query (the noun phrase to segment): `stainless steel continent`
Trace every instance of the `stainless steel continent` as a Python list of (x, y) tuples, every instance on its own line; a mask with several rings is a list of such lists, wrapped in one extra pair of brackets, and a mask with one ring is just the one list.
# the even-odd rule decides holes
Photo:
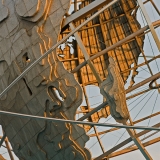
[[(0, 27), (0, 93), (19, 75), (33, 62), (38, 58), (53, 45), (56, 44), (63, 17), (68, 10), (70, 4), (70, 0), (5, 0), (0, 3)], [(34, 67), (4, 96), (0, 100), (0, 109), (6, 111), (41, 116), (51, 117), (65, 119), (70, 119), (74, 120), (76, 111), (82, 102), (82, 89), (72, 74), (66, 71), (62, 63), (58, 59), (55, 51), (42, 60), (39, 64)], [(2, 126), (12, 146), (14, 153), (22, 160), (42, 160), (46, 159), (67, 160), (87, 160), (91, 159), (91, 153), (85, 148), (85, 144), (89, 139), (84, 130), (84, 129), (77, 125), (65, 124), (67, 123), (61, 124), (51, 122), (27, 119), (16, 117), (5, 116), (1, 115), (0, 117)]]

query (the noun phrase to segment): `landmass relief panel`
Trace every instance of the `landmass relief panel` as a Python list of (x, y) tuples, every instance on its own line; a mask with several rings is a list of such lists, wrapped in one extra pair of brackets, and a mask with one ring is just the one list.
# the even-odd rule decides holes
[[(68, 10), (70, 4), (69, 0), (17, 0), (6, 0), (0, 3), (0, 30), (0, 82), (0, 93), (33, 62), (49, 49), (52, 46), (57, 43), (57, 38), (59, 34), (63, 17)], [(67, 71), (58, 59), (55, 50), (45, 58), (37, 65), (30, 70), (1, 100), (0, 106), (1, 110), (25, 114), (66, 119), (74, 119), (76, 111), (82, 102), (82, 89), (72, 74)], [(85, 144), (89, 139), (83, 128), (77, 125), (73, 125), (64, 123), (62, 124), (37, 120), (25, 119), (17, 117), (5, 116), (1, 115), (1, 124), (13, 148), (13, 150), (19, 159), (28, 160), (34, 160), (57, 159), (55, 160), (69, 159), (86, 160), (91, 159), (91, 153), (85, 148)]]
[[(140, 29), (141, 27), (139, 23), (136, 18), (137, 8), (137, 1), (133, 0), (121, 0), (114, 4), (106, 10), (93, 20), (86, 25), (80, 29), (79, 34), (86, 48), (89, 55), (92, 56), (106, 48), (114, 44)], [(106, 78), (108, 74), (107, 70), (109, 63), (108, 58), (112, 56), (118, 66), (123, 79), (125, 84), (127, 79), (131, 72), (126, 70), (130, 69), (132, 64), (136, 66), (138, 61), (138, 57), (141, 52), (143, 45), (144, 35), (128, 42), (101, 56), (92, 61), (94, 64), (102, 79)], [(69, 41), (63, 51), (60, 46), (60, 48), (58, 51), (60, 60), (64, 61), (64, 66), (65, 64), (66, 69), (70, 71), (74, 69), (76, 66), (84, 61), (84, 57), (82, 52), (79, 47), (76, 43), (76, 41), (72, 41), (72, 47)], [(81, 73), (75, 73), (75, 75), (80, 83), (82, 76), (86, 84), (96, 84), (97, 81), (88, 65), (81, 69)], [(79, 7), (82, 8), (94, 1), (92, 0), (86, 0), (81, 3)], [(74, 24), (78, 26), (92, 15), (89, 15)], [(134, 83), (134, 78), (137, 74), (136, 70), (133, 71), (131, 85), (135, 84)], [(60, 40), (69, 32), (69, 28), (60, 35)], [(75, 54), (70, 54), (70, 48), (73, 48)]]

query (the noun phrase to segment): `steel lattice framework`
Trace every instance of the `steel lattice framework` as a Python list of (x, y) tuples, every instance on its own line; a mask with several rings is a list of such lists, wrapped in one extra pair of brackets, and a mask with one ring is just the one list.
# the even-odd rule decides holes
[[(140, 0), (91, 0), (79, 1), (75, 0), (71, 2), (67, 0), (36, 0), (32, 3), (23, 0), (10, 2), (7, 0), (0, 4), (0, 23), (1, 27), (0, 32), (0, 95), (0, 118), (4, 134), (1, 138), (0, 147), (4, 141), (8, 150), (11, 159), (14, 159), (9, 143), (11, 143), (14, 153), (21, 159), (35, 159), (39, 160), (48, 159), (74, 159), (79, 160), (84, 159), (88, 160), (93, 158), (90, 152), (85, 148), (85, 144), (89, 139), (86, 133), (93, 128), (95, 133), (88, 136), (92, 137), (96, 137), (102, 151), (102, 154), (95, 158), (95, 160), (108, 159), (139, 149), (144, 157), (149, 160), (153, 159), (145, 147), (160, 141), (160, 137), (149, 140), (143, 144), (139, 137), (156, 129), (148, 138), (155, 134), (159, 131), (160, 122), (151, 127), (139, 126), (133, 125), (153, 117), (158, 116), (160, 112), (147, 116), (133, 122), (127, 107), (126, 100), (130, 99), (155, 89), (160, 89), (157, 80), (160, 76), (160, 73), (154, 74), (149, 63), (159, 58), (159, 54), (148, 61), (143, 49), (145, 34), (151, 33), (160, 52), (160, 42), (154, 29), (160, 26), (160, 20), (152, 23), (143, 5), (149, 1), (160, 16), (160, 11), (152, 0), (148, 0), (144, 2)], [(120, 128), (125, 128), (130, 137), (124, 141), (107, 151), (106, 150), (101, 140), (100, 135), (112, 132)], [(95, 85), (99, 87), (105, 101), (100, 105), (93, 109), (90, 104), (86, 89), (86, 85)], [(138, 73), (137, 68), (146, 65), (151, 76), (136, 85), (134, 79)], [(140, 7), (146, 19), (147, 25), (142, 28), (136, 17), (137, 11)], [(109, 117), (111, 114), (117, 122), (123, 123), (119, 125), (98, 123), (100, 119)], [(127, 97), (125, 95), (147, 83), (150, 83), (148, 89)], [(83, 115), (80, 119), (75, 120), (76, 111), (79, 106)], [(99, 132), (96, 126), (115, 127), (111, 129)], [(126, 91), (123, 86), (131, 75), (130, 86)], [(128, 148), (116, 151), (132, 141), (136, 144)], [(70, 3), (74, 3), (74, 8), (71, 14), (67, 14)], [(138, 64), (139, 55), (142, 54), (145, 62)], [(80, 106), (82, 102), (83, 94), (86, 102), (86, 106)], [(138, 134), (135, 129), (144, 129)], [(0, 159), (5, 159), (1, 155)]]

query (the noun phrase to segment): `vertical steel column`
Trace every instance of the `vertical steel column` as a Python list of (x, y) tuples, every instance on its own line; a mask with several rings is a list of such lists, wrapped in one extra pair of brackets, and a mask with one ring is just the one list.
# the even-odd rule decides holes
[[(78, 44), (81, 49), (85, 59), (87, 62), (93, 73), (97, 80), (99, 84), (103, 81), (102, 80), (96, 69), (93, 64), (91, 60), (90, 61), (90, 57), (89, 54), (88, 54), (86, 49), (82, 41), (77, 32), (75, 32), (74, 35)], [(69, 25), (71, 29), (72, 30), (76, 29), (75, 28), (73, 23), (70, 23)]]
[(78, 11), (77, 10), (77, 0), (74, 0), (74, 12)]
[[(103, 82), (102, 81), (93, 64), (89, 59), (90, 58), (84, 45), (83, 44), (83, 43), (78, 33), (76, 33), (78, 32), (74, 33), (75, 38), (80, 48), (81, 49), (85, 59), (90, 67), (98, 82), (99, 83)], [(85, 84), (84, 86), (83, 77), (81, 73), (82, 81), (82, 85), (83, 91), (87, 105), (89, 111), (91, 110), (90, 107), (90, 105), (86, 91)], [(105, 151), (101, 141), (99, 137), (99, 135), (95, 126), (93, 126), (96, 136), (102, 151), (104, 153)], [(72, 30), (76, 29), (75, 28), (73, 23), (71, 22), (69, 25), (71, 29)], [(79, 59), (79, 55), (78, 53), (78, 57)], [(92, 121), (92, 116), (91, 119)]]
[(148, 15), (143, 3), (142, 0), (137, 0), (141, 9), (143, 13), (147, 23), (151, 31), (152, 35), (159, 50), (160, 52), (160, 41), (157, 35), (152, 23)]

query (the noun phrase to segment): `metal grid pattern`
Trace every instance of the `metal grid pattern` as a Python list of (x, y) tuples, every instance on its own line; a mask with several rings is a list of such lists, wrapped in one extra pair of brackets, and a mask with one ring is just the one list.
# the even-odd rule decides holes
[[(92, 21), (90, 22), (79, 31), (79, 34), (86, 48), (89, 55), (91, 56), (123, 39), (127, 36), (136, 31), (140, 29), (140, 25), (136, 19), (137, 2), (132, 0), (126, 1), (128, 0), (121, 0), (112, 6)], [(107, 74), (108, 56), (112, 56), (117, 63), (122, 74), (124, 82), (126, 81), (131, 71), (123, 72), (131, 68), (131, 64), (137, 65), (138, 57), (141, 52), (139, 47), (143, 47), (144, 36), (141, 37), (126, 43), (121, 46), (117, 48), (94, 60), (93, 61), (94, 64), (102, 79), (106, 79), (105, 78)], [(74, 50), (74, 54), (70, 55), (70, 47), (68, 46), (63, 50), (58, 49), (58, 54), (62, 54), (65, 56), (59, 59), (64, 62), (66, 69), (70, 71), (74, 69), (78, 64), (83, 62), (84, 60), (83, 54), (78, 46), (74, 40), (72, 43)], [(82, 76), (84, 80), (85, 84), (88, 84), (96, 82), (96, 80), (90, 69), (88, 65), (82, 68)], [(91, 0), (81, 2), (80, 9), (92, 2)], [(59, 38), (61, 39), (69, 32), (69, 28), (61, 34)], [(74, 74), (81, 84), (80, 72)], [(77, 26), (87, 19), (87, 17), (77, 22), (74, 24)], [(133, 78), (137, 73), (135, 70), (133, 73)], [(130, 83), (133, 84), (134, 82)]]

